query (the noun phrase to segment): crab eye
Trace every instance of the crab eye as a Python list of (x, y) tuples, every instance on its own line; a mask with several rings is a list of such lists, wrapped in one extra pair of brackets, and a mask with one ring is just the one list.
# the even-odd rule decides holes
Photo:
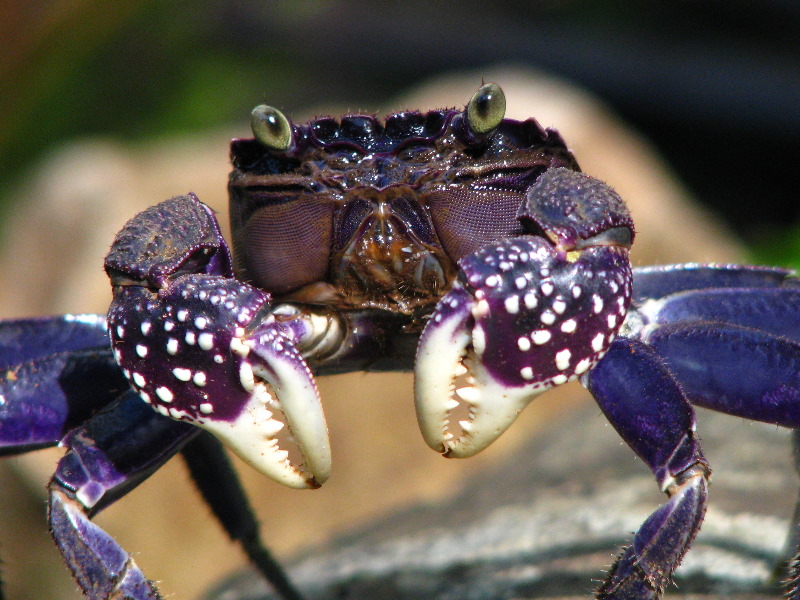
[(493, 83), (488, 83), (481, 86), (470, 99), (466, 109), (466, 116), (470, 129), (477, 134), (486, 134), (498, 126), (505, 116), (506, 104), (505, 96), (501, 88)]
[(286, 151), (291, 147), (293, 139), (293, 134), (291, 125), (288, 120), (280, 111), (273, 107), (266, 105), (258, 105), (251, 113), (251, 128), (255, 138), (262, 144), (270, 149), (278, 151)]

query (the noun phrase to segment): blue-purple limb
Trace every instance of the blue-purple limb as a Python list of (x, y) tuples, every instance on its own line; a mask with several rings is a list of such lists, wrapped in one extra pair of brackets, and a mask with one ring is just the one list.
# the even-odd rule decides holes
[(774, 335), (800, 342), (800, 287), (780, 287), (776, 288), (719, 288), (689, 291), (676, 294), (664, 299), (655, 316), (655, 320), (651, 325), (664, 326), (672, 323), (709, 322), (732, 324), (759, 330)]
[(160, 598), (154, 584), (146, 579), (133, 560), (107, 533), (89, 520), (91, 516), (129, 491), (148, 477), (200, 431), (193, 426), (161, 417), (144, 404), (134, 392), (128, 392), (116, 403), (96, 415), (84, 425), (73, 430), (62, 442), (69, 449), (59, 463), (50, 484), (50, 503), (49, 518), (51, 532), (70, 569), (86, 596), (94, 600), (128, 599), (135, 600), (154, 600)]
[(92, 315), (65, 315), (56, 317), (14, 320), (0, 323), (0, 455), (15, 454), (56, 444), (67, 432), (128, 389), (127, 382), (113, 360), (103, 317)]
[(610, 422), (626, 442), (652, 470), (661, 489), (670, 496), (669, 500), (648, 517), (635, 535), (632, 544), (624, 549), (596, 594), (598, 599), (643, 600), (660, 598), (673, 573), (699, 530), (707, 505), (707, 483), (710, 472), (694, 434), (695, 423), (693, 409), (675, 379), (655, 351), (639, 341), (619, 338), (612, 343), (606, 356), (582, 380), (593, 395)]
[[(692, 322), (667, 325), (657, 329), (649, 336), (648, 342), (665, 360), (692, 402), (725, 413), (750, 419), (794, 428), (794, 449), (796, 468), (800, 473), (800, 447), (797, 429), (800, 425), (800, 341), (795, 341), (797, 334), (794, 315), (787, 320), (786, 337), (751, 328), (717, 322)], [(788, 568), (787, 598), (800, 599), (800, 562), (797, 545), (800, 540), (800, 501), (798, 501), (787, 541), (784, 559), (775, 567), (778, 579), (787, 579), (784, 569)], [(763, 318), (764, 329), (770, 329), (771, 317), (767, 314)], [(775, 310), (782, 311), (778, 302)]]
[(634, 268), (633, 299), (635, 303), (650, 299), (661, 298), (675, 293), (691, 290), (714, 288), (766, 288), (784, 286), (797, 286), (798, 282), (793, 271), (779, 268), (743, 265), (719, 265), (677, 264)]
[(721, 323), (680, 323), (661, 327), (650, 334), (647, 343), (663, 358), (692, 402), (724, 413), (793, 428), (800, 427), (800, 342), (750, 328)]
[(105, 317), (100, 315), (86, 314), (82, 315), (60, 315), (56, 316), (6, 320), (0, 322), (0, 369), (57, 353), (80, 350), (106, 348), (110, 346)]

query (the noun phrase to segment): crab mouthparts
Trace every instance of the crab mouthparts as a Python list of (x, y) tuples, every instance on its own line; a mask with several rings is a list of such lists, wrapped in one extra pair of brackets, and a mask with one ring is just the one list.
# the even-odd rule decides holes
[(524, 408), (539, 392), (530, 389), (505, 385), (490, 374), (483, 365), (481, 358), (483, 348), (481, 343), (482, 331), (473, 327), (469, 310), (459, 310), (459, 306), (467, 306), (468, 294), (465, 298), (456, 293), (445, 310), (437, 310), (421, 336), (417, 354), (415, 376), (415, 398), (418, 422), (424, 439), (431, 448), (449, 457), (466, 458), (476, 454), (491, 444), (509, 427)]

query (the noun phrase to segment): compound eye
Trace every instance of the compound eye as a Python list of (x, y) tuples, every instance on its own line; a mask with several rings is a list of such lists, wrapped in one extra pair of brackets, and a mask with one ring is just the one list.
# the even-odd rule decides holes
[(293, 133), (291, 125), (288, 120), (278, 109), (265, 105), (258, 105), (251, 113), (251, 128), (255, 138), (262, 144), (271, 150), (280, 151), (286, 151), (291, 147), (293, 139)]
[(480, 87), (472, 97), (469, 102), (466, 109), (466, 118), (472, 132), (478, 134), (485, 134), (496, 128), (504, 118), (506, 107), (506, 100), (502, 89), (494, 83), (487, 83)]

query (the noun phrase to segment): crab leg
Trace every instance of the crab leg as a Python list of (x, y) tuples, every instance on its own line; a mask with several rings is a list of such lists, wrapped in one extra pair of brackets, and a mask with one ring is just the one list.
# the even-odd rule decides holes
[(109, 345), (105, 316), (85, 314), (7, 320), (0, 322), (0, 368), (4, 368), (53, 354), (77, 350), (96, 349), (107, 349)]
[(135, 393), (129, 392), (119, 400), (70, 433), (61, 443), (69, 449), (59, 463), (50, 484), (50, 520), (51, 532), (66, 561), (87, 597), (94, 599), (121, 598), (156, 600), (160, 598), (152, 582), (146, 579), (131, 557), (105, 532), (89, 520), (100, 510), (125, 495), (160, 467), (178, 451), (182, 452), (195, 482), (230, 537), (240, 543), (254, 565), (286, 600), (298, 600), (302, 598), (262, 543), (254, 514), (240, 483), (219, 442), (191, 425), (164, 418), (144, 405)]
[(51, 532), (67, 563), (86, 596), (93, 599), (129, 598), (135, 600), (154, 600), (160, 598), (152, 582), (148, 581), (130, 556), (107, 533), (89, 520), (92, 515), (129, 491), (158, 468), (199, 431), (194, 427), (162, 418), (145, 406), (134, 393), (128, 391), (118, 403), (94, 417), (84, 425), (72, 431), (62, 443), (69, 449), (60, 461), (50, 484), (50, 504), (49, 517)]
[(104, 318), (95, 315), (67, 316), (18, 320), (0, 323), (0, 454), (11, 454), (56, 444), (66, 432), (115, 399), (129, 387), (112, 358)]
[(694, 434), (695, 425), (693, 409), (676, 381), (655, 351), (639, 341), (618, 338), (597, 366), (582, 379), (611, 423), (626, 442), (652, 470), (661, 489), (669, 495), (669, 500), (648, 517), (634, 537), (632, 544), (620, 555), (597, 594), (599, 599), (630, 600), (658, 599), (699, 529), (705, 513), (709, 470)]
[(800, 343), (754, 329), (719, 323), (687, 323), (667, 326), (658, 329), (649, 336), (648, 343), (666, 362), (693, 403), (719, 411), (751, 419), (788, 427), (800, 427)]
[(763, 288), (778, 287), (782, 285), (797, 285), (798, 280), (792, 278), (794, 271), (779, 268), (742, 265), (720, 265), (678, 264), (641, 267), (634, 269), (633, 293), (634, 302), (641, 302), (651, 299), (661, 298), (681, 291), (717, 288)]

